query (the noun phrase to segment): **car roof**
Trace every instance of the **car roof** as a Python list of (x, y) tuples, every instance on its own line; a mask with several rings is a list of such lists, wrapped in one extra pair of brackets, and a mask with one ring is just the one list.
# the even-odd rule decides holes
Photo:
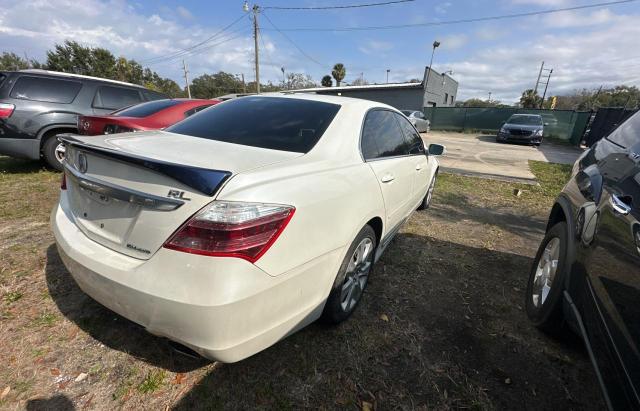
[[(306, 100), (316, 101), (330, 103), (340, 105), (346, 107), (350, 107), (362, 109), (377, 108), (386, 108), (397, 112), (397, 109), (383, 103), (373, 101), (364, 99), (339, 96), (308, 93), (267, 93), (259, 95), (259, 97), (272, 98), (276, 97), (283, 98)], [(249, 96), (253, 98), (257, 96)]]
[(110, 83), (117, 84), (129, 87), (133, 87), (143, 89), (147, 89), (143, 86), (139, 85), (116, 80), (102, 78), (71, 73), (60, 72), (40, 69), (26, 69), (22, 70), (15, 71), (15, 73), (20, 73), (42, 75), (58, 77), (67, 77)]

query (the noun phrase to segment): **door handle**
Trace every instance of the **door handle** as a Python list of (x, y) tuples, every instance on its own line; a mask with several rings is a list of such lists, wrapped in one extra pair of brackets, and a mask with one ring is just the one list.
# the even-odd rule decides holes
[(422, 168), (422, 166), (418, 164), (417, 166), (416, 164), (416, 168), (415, 166), (416, 171), (420, 171)]
[(614, 194), (611, 194), (609, 201), (611, 206), (615, 212), (621, 215), (628, 215), (631, 211), (631, 206), (630, 206), (623, 200), (618, 196)]
[(383, 183), (387, 183), (391, 182), (396, 178), (391, 174), (387, 174), (381, 177), (381, 182)]

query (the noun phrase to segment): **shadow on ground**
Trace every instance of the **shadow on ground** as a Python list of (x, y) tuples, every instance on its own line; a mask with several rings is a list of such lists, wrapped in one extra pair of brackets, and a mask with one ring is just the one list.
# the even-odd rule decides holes
[[(523, 309), (523, 295), (530, 258), (512, 254), (471, 247), (416, 234), (399, 234), (376, 267), (362, 302), (351, 319), (336, 327), (314, 324), (260, 353), (241, 362), (217, 367), (190, 389), (172, 408), (179, 410), (203, 409), (294, 408), (354, 408), (366, 400), (379, 409), (427, 407), (432, 408), (469, 408), (602, 409), (597, 383), (582, 345), (560, 343), (541, 334), (527, 322)], [(187, 371), (203, 366), (205, 362), (178, 357), (169, 350), (163, 339), (153, 337), (137, 326), (102, 307), (82, 293), (65, 270), (54, 247), (49, 247), (46, 276), (50, 294), (64, 315), (103, 344), (172, 371)]]
[(26, 160), (16, 159), (9, 157), (4, 156), (0, 156), (0, 173), (15, 174), (25, 174), (36, 173), (42, 171), (52, 171), (46, 168), (44, 164), (40, 161), (34, 160)]

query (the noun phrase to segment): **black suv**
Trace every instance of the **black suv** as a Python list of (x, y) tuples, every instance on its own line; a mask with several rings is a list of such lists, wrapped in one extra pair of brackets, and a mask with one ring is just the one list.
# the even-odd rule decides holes
[(557, 331), (564, 323), (583, 337), (599, 381), (603, 389), (605, 402), (610, 409), (640, 409), (640, 111), (623, 123), (607, 137), (598, 142), (575, 162), (571, 178), (554, 204), (548, 222), (546, 235), (539, 248), (529, 277), (526, 295), (526, 310), (531, 322), (544, 330)]
[(15, 157), (33, 159), (43, 158), (50, 166), (61, 170), (60, 160), (63, 156), (63, 148), (54, 137), (61, 133), (77, 133), (77, 115), (103, 115), (123, 107), (146, 101), (168, 98), (166, 96), (137, 85), (116, 81), (78, 75), (41, 70), (24, 70), (12, 72), (0, 72), (0, 153)]

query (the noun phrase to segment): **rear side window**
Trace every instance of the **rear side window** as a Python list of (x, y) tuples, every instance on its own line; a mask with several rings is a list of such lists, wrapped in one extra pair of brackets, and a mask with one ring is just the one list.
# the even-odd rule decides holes
[(10, 96), (14, 98), (47, 102), (69, 104), (74, 100), (82, 87), (82, 83), (75, 81), (42, 77), (21, 76), (16, 82), (11, 91)]
[(623, 148), (629, 148), (640, 143), (640, 111), (638, 111), (613, 131), (606, 139)]
[(138, 90), (118, 87), (106, 86), (100, 86), (97, 91), (92, 104), (94, 108), (108, 109), (113, 110), (129, 106), (140, 103), (142, 101), (140, 93)]
[(181, 103), (177, 100), (166, 100), (158, 100), (139, 104), (131, 107), (125, 108), (114, 113), (113, 114), (117, 116), (128, 117), (133, 117), (140, 118), (149, 116), (154, 114), (160, 111), (174, 106)]
[(143, 94), (144, 94), (146, 100), (151, 101), (163, 99), (167, 99), (169, 97), (166, 95), (150, 90), (143, 90)]
[(212, 106), (214, 104), (207, 104), (205, 105), (199, 106), (192, 108), (188, 110), (184, 113), (185, 117), (188, 117), (207, 108)]
[(340, 105), (308, 100), (277, 97), (243, 97), (218, 104), (210, 109), (195, 114), (167, 129), (170, 132), (225, 142), (276, 150), (306, 153), (317, 143), (339, 110)]
[(366, 160), (389, 157), (399, 156), (408, 154), (408, 145), (405, 139), (403, 132), (395, 118), (396, 114), (390, 111), (384, 110), (375, 110), (369, 112), (366, 117), (363, 128), (361, 145), (363, 155)]
[(424, 154), (425, 151), (423, 141), (420, 135), (412, 125), (405, 117), (400, 115), (401, 114), (393, 113), (404, 133), (409, 146), (409, 154)]

